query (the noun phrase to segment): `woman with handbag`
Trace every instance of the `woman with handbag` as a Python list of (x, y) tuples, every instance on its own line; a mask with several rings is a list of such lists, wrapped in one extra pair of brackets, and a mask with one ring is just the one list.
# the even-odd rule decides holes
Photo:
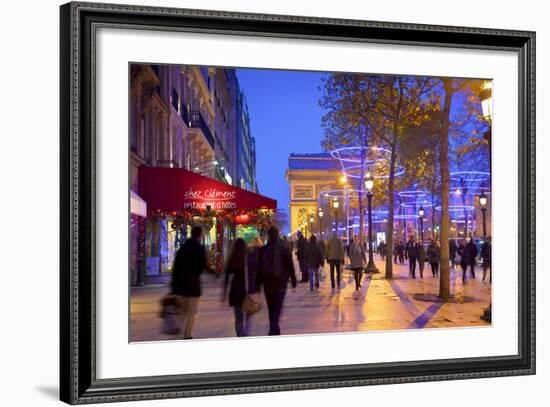
[(357, 293), (361, 285), (362, 274), (364, 270), (364, 266), (366, 261), (366, 257), (365, 252), (361, 244), (360, 245), (359, 236), (355, 235), (352, 242), (349, 247), (350, 270), (353, 270), (355, 282), (355, 292)]
[(247, 251), (246, 242), (241, 238), (237, 238), (234, 243), (232, 250), (227, 261), (223, 300), (225, 301), (230, 275), (232, 278), (229, 293), (229, 305), (234, 309), (235, 325), (235, 329), (237, 337), (247, 336), (250, 329), (250, 316), (258, 311), (261, 306), (260, 302), (253, 297), (256, 291), (256, 285), (254, 279), (256, 273), (258, 262), (258, 254), (259, 248), (262, 244), (259, 238), (254, 239)]

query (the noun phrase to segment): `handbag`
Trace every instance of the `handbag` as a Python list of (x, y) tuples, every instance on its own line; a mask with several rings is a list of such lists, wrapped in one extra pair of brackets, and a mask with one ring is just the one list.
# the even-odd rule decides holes
[(245, 289), (246, 295), (243, 301), (242, 307), (242, 311), (248, 316), (254, 315), (260, 311), (262, 307), (262, 304), (259, 299), (257, 295), (251, 294), (249, 292), (249, 284), (248, 277), (249, 279), (248, 270), (248, 253), (245, 253), (245, 263), (244, 267), (245, 279)]
[(180, 328), (178, 327), (177, 320), (178, 311), (177, 308), (177, 300), (175, 295), (165, 295), (161, 300), (161, 311), (160, 316), (163, 320), (161, 332), (168, 335), (176, 335), (180, 333)]

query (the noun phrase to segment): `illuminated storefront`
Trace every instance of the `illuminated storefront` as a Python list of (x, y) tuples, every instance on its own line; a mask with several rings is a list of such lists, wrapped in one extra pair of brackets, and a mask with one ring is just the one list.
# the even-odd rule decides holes
[(142, 255), (144, 260), (146, 280), (153, 280), (156, 276), (170, 275), (174, 256), (177, 249), (190, 234), (190, 228), (195, 225), (202, 225), (205, 231), (203, 242), (209, 254), (213, 271), (221, 272), (231, 241), (240, 236), (248, 241), (267, 227), (276, 208), (276, 200), (182, 169), (172, 168), (139, 167), (139, 194), (147, 203), (147, 216), (143, 230), (145, 245)]

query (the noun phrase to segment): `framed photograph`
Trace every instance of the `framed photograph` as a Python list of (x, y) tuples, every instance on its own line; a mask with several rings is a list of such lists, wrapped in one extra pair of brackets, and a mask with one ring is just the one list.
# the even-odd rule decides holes
[(61, 226), (61, 345), (61, 401), (77, 404), (518, 375), (535, 374), (535, 33), (519, 31), (86, 3), (61, 5)]

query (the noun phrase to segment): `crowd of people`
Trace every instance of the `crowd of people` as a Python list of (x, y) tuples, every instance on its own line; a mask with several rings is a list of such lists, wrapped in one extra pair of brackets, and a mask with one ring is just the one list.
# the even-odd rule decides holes
[[(313, 234), (307, 240), (300, 231), (294, 240), (290, 240), (285, 236), (281, 237), (279, 231), (274, 225), (267, 230), (267, 242), (256, 236), (248, 244), (241, 238), (237, 238), (232, 244), (226, 263), (222, 302), (226, 302), (233, 310), (236, 336), (248, 336), (250, 328), (250, 318), (254, 311), (244, 305), (261, 303), (259, 296), (262, 289), (267, 306), (269, 323), (268, 335), (281, 335), (280, 319), (289, 282), (294, 292), (298, 283), (293, 258), (295, 253), (301, 277), (300, 282), (309, 284), (309, 290), (313, 292), (319, 289), (326, 263), (329, 267), (331, 290), (340, 290), (346, 256), (349, 262), (346, 268), (352, 271), (356, 295), (359, 291), (365, 269), (367, 248), (356, 235), (346, 246), (335, 232), (327, 242)], [(178, 321), (178, 333), (183, 333), (183, 339), (191, 339), (201, 296), (201, 273), (209, 268), (211, 256), (201, 243), (203, 231), (199, 225), (191, 229), (191, 235), (177, 251), (174, 262), (171, 286), (171, 294), (175, 300), (176, 313)], [(417, 264), (420, 279), (424, 277), (425, 262), (430, 265), (433, 278), (439, 276), (441, 255), (439, 242), (432, 239), (426, 247), (421, 240), (417, 240), (411, 235), (406, 243), (396, 239), (393, 249), (393, 261), (397, 264), (408, 262), (410, 278), (416, 279)], [(463, 284), (467, 282), (467, 271), (470, 270), (470, 278), (475, 279), (475, 266), (479, 254), (481, 256), (483, 273), (482, 280), (491, 282), (491, 238), (485, 238), (480, 251), (472, 238), (457, 243), (453, 238), (449, 242), (449, 255), (452, 267), (461, 265)], [(386, 242), (380, 241), (375, 249), (383, 260), (387, 252)]]

